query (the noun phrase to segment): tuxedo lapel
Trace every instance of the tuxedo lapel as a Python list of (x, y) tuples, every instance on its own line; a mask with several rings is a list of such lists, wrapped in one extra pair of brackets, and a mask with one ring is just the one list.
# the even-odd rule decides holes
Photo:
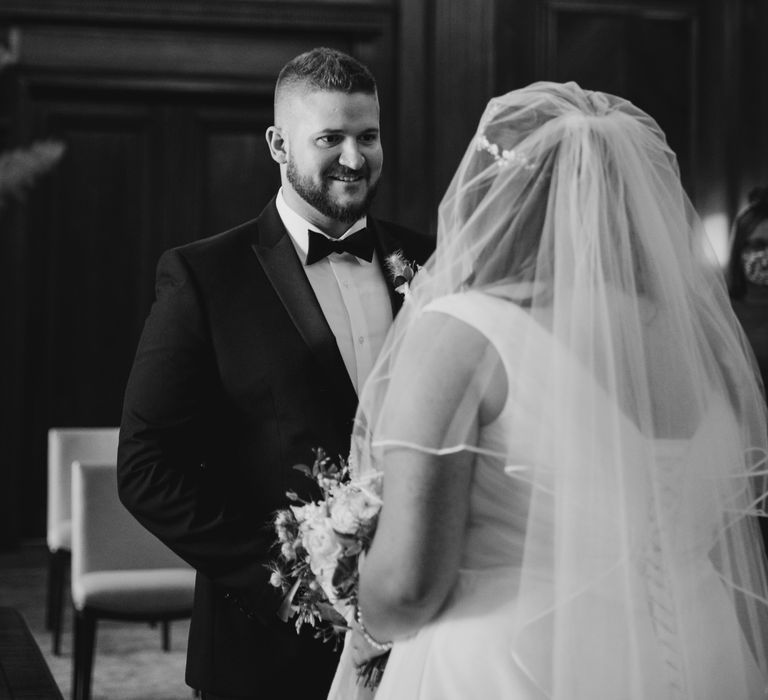
[(367, 226), (374, 231), (376, 244), (376, 249), (378, 261), (385, 279), (391, 303), (393, 317), (396, 315), (403, 303), (403, 295), (396, 291), (394, 287), (392, 275), (387, 267), (386, 261), (387, 257), (396, 252), (402, 250), (402, 246), (398, 240), (390, 234), (386, 227), (376, 220), (369, 216), (367, 220)]
[(357, 403), (354, 387), (345, 366), (332, 331), (325, 317), (304, 271), (291, 239), (284, 227), (278, 213), (273, 199), (256, 221), (258, 232), (256, 241), (252, 243), (252, 248), (269, 280), (298, 331), (330, 379), (331, 386), (348, 402)]

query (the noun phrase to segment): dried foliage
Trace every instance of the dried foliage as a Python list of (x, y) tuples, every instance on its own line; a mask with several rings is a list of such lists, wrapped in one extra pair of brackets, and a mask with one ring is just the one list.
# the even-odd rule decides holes
[(16, 149), (0, 154), (0, 209), (11, 199), (21, 200), (32, 185), (43, 175), (52, 169), (61, 159), (65, 150), (64, 144), (57, 141), (48, 140), (37, 142), (26, 148)]

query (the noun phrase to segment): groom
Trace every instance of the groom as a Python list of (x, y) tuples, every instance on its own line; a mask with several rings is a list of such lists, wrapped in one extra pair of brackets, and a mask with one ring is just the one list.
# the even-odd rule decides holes
[(157, 267), (156, 301), (146, 322), (126, 390), (118, 456), (118, 483), (121, 500), (143, 525), (197, 569), (195, 600), (189, 636), (186, 681), (206, 698), (263, 698), (271, 688), (283, 687), (285, 697), (325, 698), (335, 668), (336, 653), (305, 630), (301, 635), (277, 617), (279, 594), (269, 583), (267, 564), (275, 555), (269, 517), (286, 503), (287, 489), (306, 494), (306, 479), (291, 466), (313, 461), (312, 447), (322, 446), (331, 455), (346, 455), (358, 396), (401, 301), (382, 267), (386, 256), (396, 250), (421, 263), (431, 250), (429, 242), (408, 230), (366, 215), (383, 166), (376, 84), (367, 68), (343, 53), (322, 47), (296, 57), (281, 70), (275, 89), (275, 123), (266, 134), (272, 158), (279, 164), (282, 187), (258, 218), (227, 232), (165, 252)]

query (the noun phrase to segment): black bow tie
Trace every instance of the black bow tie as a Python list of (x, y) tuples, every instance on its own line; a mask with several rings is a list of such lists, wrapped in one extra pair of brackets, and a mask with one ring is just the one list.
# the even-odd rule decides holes
[(309, 245), (305, 264), (310, 265), (324, 258), (331, 253), (350, 253), (369, 262), (373, 260), (374, 244), (374, 238), (372, 232), (368, 229), (364, 228), (341, 240), (331, 239), (313, 230), (309, 230)]

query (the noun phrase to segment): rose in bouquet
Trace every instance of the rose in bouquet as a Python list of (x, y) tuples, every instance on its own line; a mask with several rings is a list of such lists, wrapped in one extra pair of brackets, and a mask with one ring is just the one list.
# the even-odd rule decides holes
[[(280, 554), (271, 564), (271, 583), (285, 593), (279, 614), (284, 621), (294, 617), (297, 631), (306, 623), (316, 630), (316, 636), (326, 641), (338, 643), (352, 624), (357, 603), (359, 559), (370, 545), (376, 526), (381, 505), (379, 476), (358, 480), (352, 480), (348, 463), (341, 459), (337, 465), (318, 447), (313, 466), (299, 465), (295, 467), (316, 483), (322, 496), (318, 501), (304, 501), (294, 492), (286, 493), (293, 505), (276, 513), (274, 524)], [(387, 658), (383, 655), (370, 661), (359, 670), (360, 679), (370, 687), (376, 687)]]

